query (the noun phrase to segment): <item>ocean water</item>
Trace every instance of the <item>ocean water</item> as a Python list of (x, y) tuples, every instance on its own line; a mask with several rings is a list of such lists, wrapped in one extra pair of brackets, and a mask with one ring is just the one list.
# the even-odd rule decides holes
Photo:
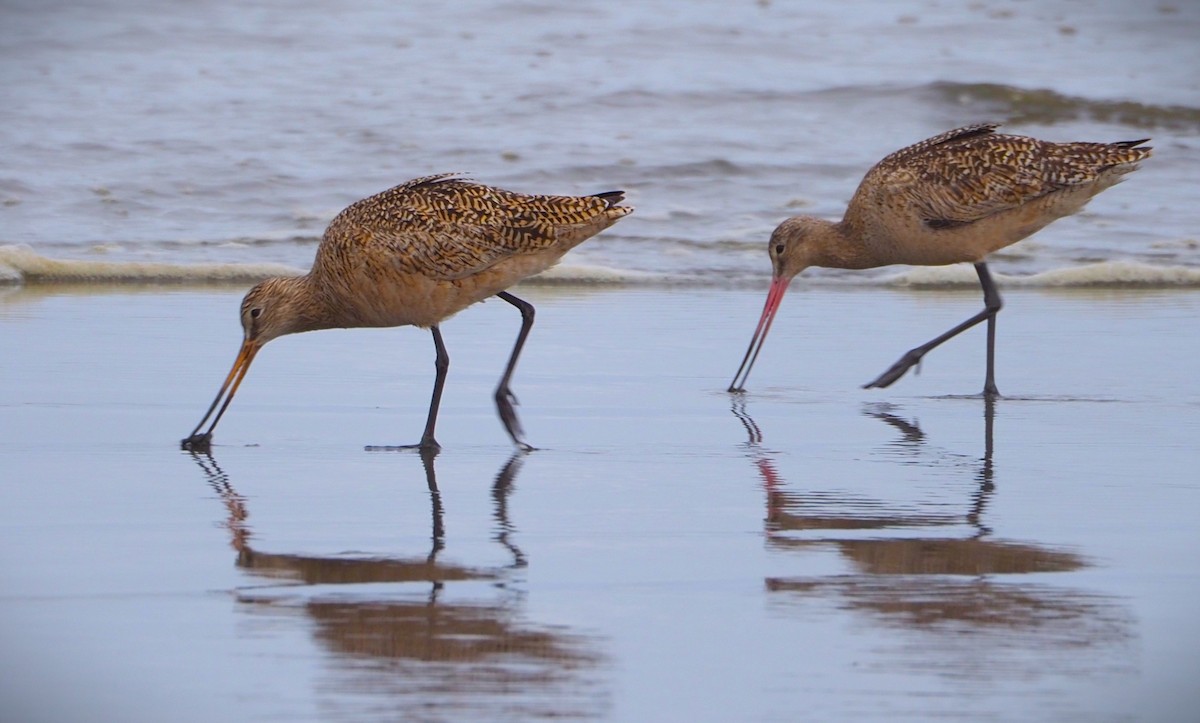
[[(638, 212), (571, 254), (556, 275), (569, 280), (731, 285), (766, 283), (765, 240), (778, 221), (797, 212), (838, 217), (866, 169), (894, 149), (958, 125), (988, 120), (1004, 122), (1006, 131), (1060, 140), (1114, 140), (1151, 137), (1157, 154), (1123, 184), (1099, 196), (1086, 210), (995, 256), (995, 271), (1034, 284), (1103, 284), (1200, 285), (1195, 172), (1200, 154), (1200, 4), (1186, 2), (1069, 1), (887, 2), (542, 2), (486, 0), (441, 4), (365, 0), (347, 3), (96, 0), (15, 0), (0, 9), (0, 282), (17, 285), (88, 278), (123, 283), (169, 280), (235, 282), (307, 268), (325, 225), (346, 204), (411, 178), (450, 170), (519, 191), (581, 194), (623, 188)], [(970, 269), (892, 270), (853, 273), (813, 270), (809, 283), (916, 283), (932, 287), (974, 282)]]

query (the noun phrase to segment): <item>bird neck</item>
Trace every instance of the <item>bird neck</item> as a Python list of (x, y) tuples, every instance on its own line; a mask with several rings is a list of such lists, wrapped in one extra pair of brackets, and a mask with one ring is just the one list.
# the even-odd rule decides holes
[(279, 316), (288, 320), (283, 333), (288, 334), (331, 328), (338, 326), (332, 319), (331, 307), (320, 283), (310, 274), (293, 277), (281, 277), (274, 280), (275, 291), (279, 310)]
[(851, 224), (844, 220), (836, 222), (825, 222), (811, 232), (809, 241), (811, 265), (828, 268), (851, 269), (863, 269), (878, 266), (862, 239), (862, 234)]

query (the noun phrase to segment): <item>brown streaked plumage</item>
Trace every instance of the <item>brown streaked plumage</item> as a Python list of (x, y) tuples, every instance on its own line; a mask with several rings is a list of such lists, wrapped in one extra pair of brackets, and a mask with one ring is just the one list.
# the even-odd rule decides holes
[(900, 360), (866, 387), (888, 387), (939, 344), (986, 319), (988, 323), (987, 362), (984, 397), (999, 396), (994, 379), (995, 317), (1003, 304), (984, 261), (989, 254), (1031, 235), (1056, 219), (1076, 213), (1094, 196), (1114, 184), (1152, 154), (1150, 147), (1138, 147), (1149, 139), (1111, 143), (1055, 143), (1032, 138), (994, 133), (999, 124), (987, 123), (952, 130), (890, 154), (864, 176), (841, 221), (833, 222), (806, 216), (788, 218), (774, 230), (767, 249), (775, 271), (762, 315), (729, 392), (742, 391), (791, 279), (810, 266), (862, 269), (898, 264), (935, 266), (966, 262), (974, 263), (984, 294), (985, 308), (958, 326), (903, 355)]
[[(623, 192), (615, 191), (580, 197), (518, 194), (444, 174), (416, 179), (352, 204), (336, 216), (326, 230), (310, 272), (304, 276), (270, 278), (250, 289), (240, 306), (244, 340), (232, 368), (212, 405), (191, 435), (181, 442), (185, 449), (206, 448), (211, 442), (212, 432), (236, 392), (256, 353), (265, 343), (282, 335), (329, 328), (415, 326), (431, 328), (436, 350), (436, 378), (424, 433), (417, 447), (427, 450), (439, 448), (433, 434), (449, 360), (439, 330), (440, 321), (489, 296), (497, 296), (521, 310), (522, 326), (495, 395), (498, 412), (513, 442), (526, 450), (509, 383), (534, 317), (534, 307), (504, 289), (552, 266), (571, 249), (634, 210), (622, 205)], [(207, 432), (199, 431), (221, 405)]]

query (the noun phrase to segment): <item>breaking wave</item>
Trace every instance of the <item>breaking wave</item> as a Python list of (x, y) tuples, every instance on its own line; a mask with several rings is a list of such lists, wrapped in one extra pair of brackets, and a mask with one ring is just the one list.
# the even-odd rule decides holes
[[(27, 246), (0, 246), (0, 285), (35, 286), (82, 284), (139, 285), (247, 285), (272, 276), (292, 276), (307, 273), (304, 269), (274, 263), (202, 263), (186, 264), (128, 261), (118, 262), (54, 259), (39, 254)], [(1176, 265), (1162, 266), (1133, 261), (1110, 261), (1059, 268), (1027, 275), (1013, 275), (993, 272), (993, 276), (1004, 287), (1043, 288), (1200, 288), (1200, 268)], [(665, 286), (756, 288), (766, 284), (766, 275), (660, 273), (593, 264), (574, 264), (567, 262), (521, 283), (530, 285)], [(910, 267), (898, 272), (864, 273), (806, 274), (801, 281), (807, 286), (948, 289), (977, 286), (978, 280), (970, 264), (939, 267)]]
[[(1090, 288), (1099, 287), (1122, 288), (1200, 288), (1200, 268), (1181, 266), (1158, 266), (1140, 262), (1117, 260), (1053, 269), (1029, 275), (992, 274), (1002, 287), (1054, 288)], [(962, 264), (945, 267), (915, 267), (880, 279), (886, 285), (895, 287), (928, 288), (974, 287), (978, 285), (978, 278), (970, 265)]]
[(0, 284), (15, 285), (78, 284), (110, 283), (115, 285), (180, 284), (211, 285), (252, 283), (271, 276), (287, 276), (303, 274), (305, 270), (279, 264), (260, 263), (230, 264), (213, 263), (179, 264), (156, 262), (109, 262), (86, 260), (68, 260), (52, 259), (38, 254), (27, 246), (0, 246)]
[[(68, 285), (72, 284), (151, 285), (173, 284), (182, 285), (244, 285), (274, 276), (293, 276), (305, 274), (307, 270), (281, 264), (263, 263), (197, 263), (189, 264), (125, 261), (120, 262), (56, 259), (46, 257), (23, 245), (0, 246), (0, 285)], [(522, 283), (542, 285), (660, 285), (688, 283), (687, 277), (632, 270), (627, 270), (592, 264), (562, 264)]]

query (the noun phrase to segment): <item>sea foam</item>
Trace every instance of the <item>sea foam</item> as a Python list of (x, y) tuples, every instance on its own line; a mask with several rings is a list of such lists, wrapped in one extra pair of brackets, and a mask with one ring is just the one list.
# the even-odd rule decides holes
[(37, 254), (32, 248), (22, 245), (0, 246), (0, 284), (19, 285), (90, 283), (108, 283), (121, 285), (154, 284), (235, 284), (253, 283), (271, 276), (292, 276), (307, 273), (303, 270), (279, 264), (178, 264), (155, 262), (112, 262), (85, 260), (65, 260), (53, 259)]
[(526, 284), (551, 285), (661, 285), (679, 283), (678, 278), (666, 274), (622, 269), (592, 264), (578, 264), (562, 263), (522, 282)]
[[(156, 262), (49, 259), (25, 245), (0, 245), (0, 285), (102, 284), (123, 285), (245, 285), (273, 276), (293, 276), (307, 273), (304, 269), (273, 263), (207, 263), (185, 264)], [(1121, 260), (1070, 266), (1027, 275), (992, 273), (1001, 288), (1200, 288), (1200, 268), (1176, 265), (1162, 266), (1133, 261)], [(522, 283), (545, 285), (758, 287), (768, 281), (768, 273), (745, 273), (671, 274), (568, 261)], [(907, 267), (900, 271), (873, 275), (865, 273), (840, 273), (835, 276), (805, 275), (801, 281), (808, 286), (848, 286), (929, 289), (977, 288), (978, 278), (969, 263), (939, 267)]]
[[(1116, 260), (1059, 268), (1028, 275), (991, 274), (1000, 287), (1057, 288), (1118, 287), (1171, 287), (1200, 288), (1200, 268), (1173, 265), (1159, 266), (1134, 261)], [(915, 267), (879, 279), (884, 285), (914, 288), (946, 288), (978, 286), (978, 278), (972, 266), (967, 264), (938, 267)]]
[[(37, 285), (87, 283), (107, 283), (117, 285), (159, 284), (204, 285), (239, 284), (253, 283), (272, 276), (292, 276), (304, 274), (305, 270), (284, 265), (267, 263), (179, 264), (156, 262), (118, 262), (52, 259), (41, 255), (26, 245), (0, 245), (0, 285)], [(525, 281), (532, 284), (627, 285), (648, 285), (680, 283), (667, 275), (588, 264), (563, 264)]]

